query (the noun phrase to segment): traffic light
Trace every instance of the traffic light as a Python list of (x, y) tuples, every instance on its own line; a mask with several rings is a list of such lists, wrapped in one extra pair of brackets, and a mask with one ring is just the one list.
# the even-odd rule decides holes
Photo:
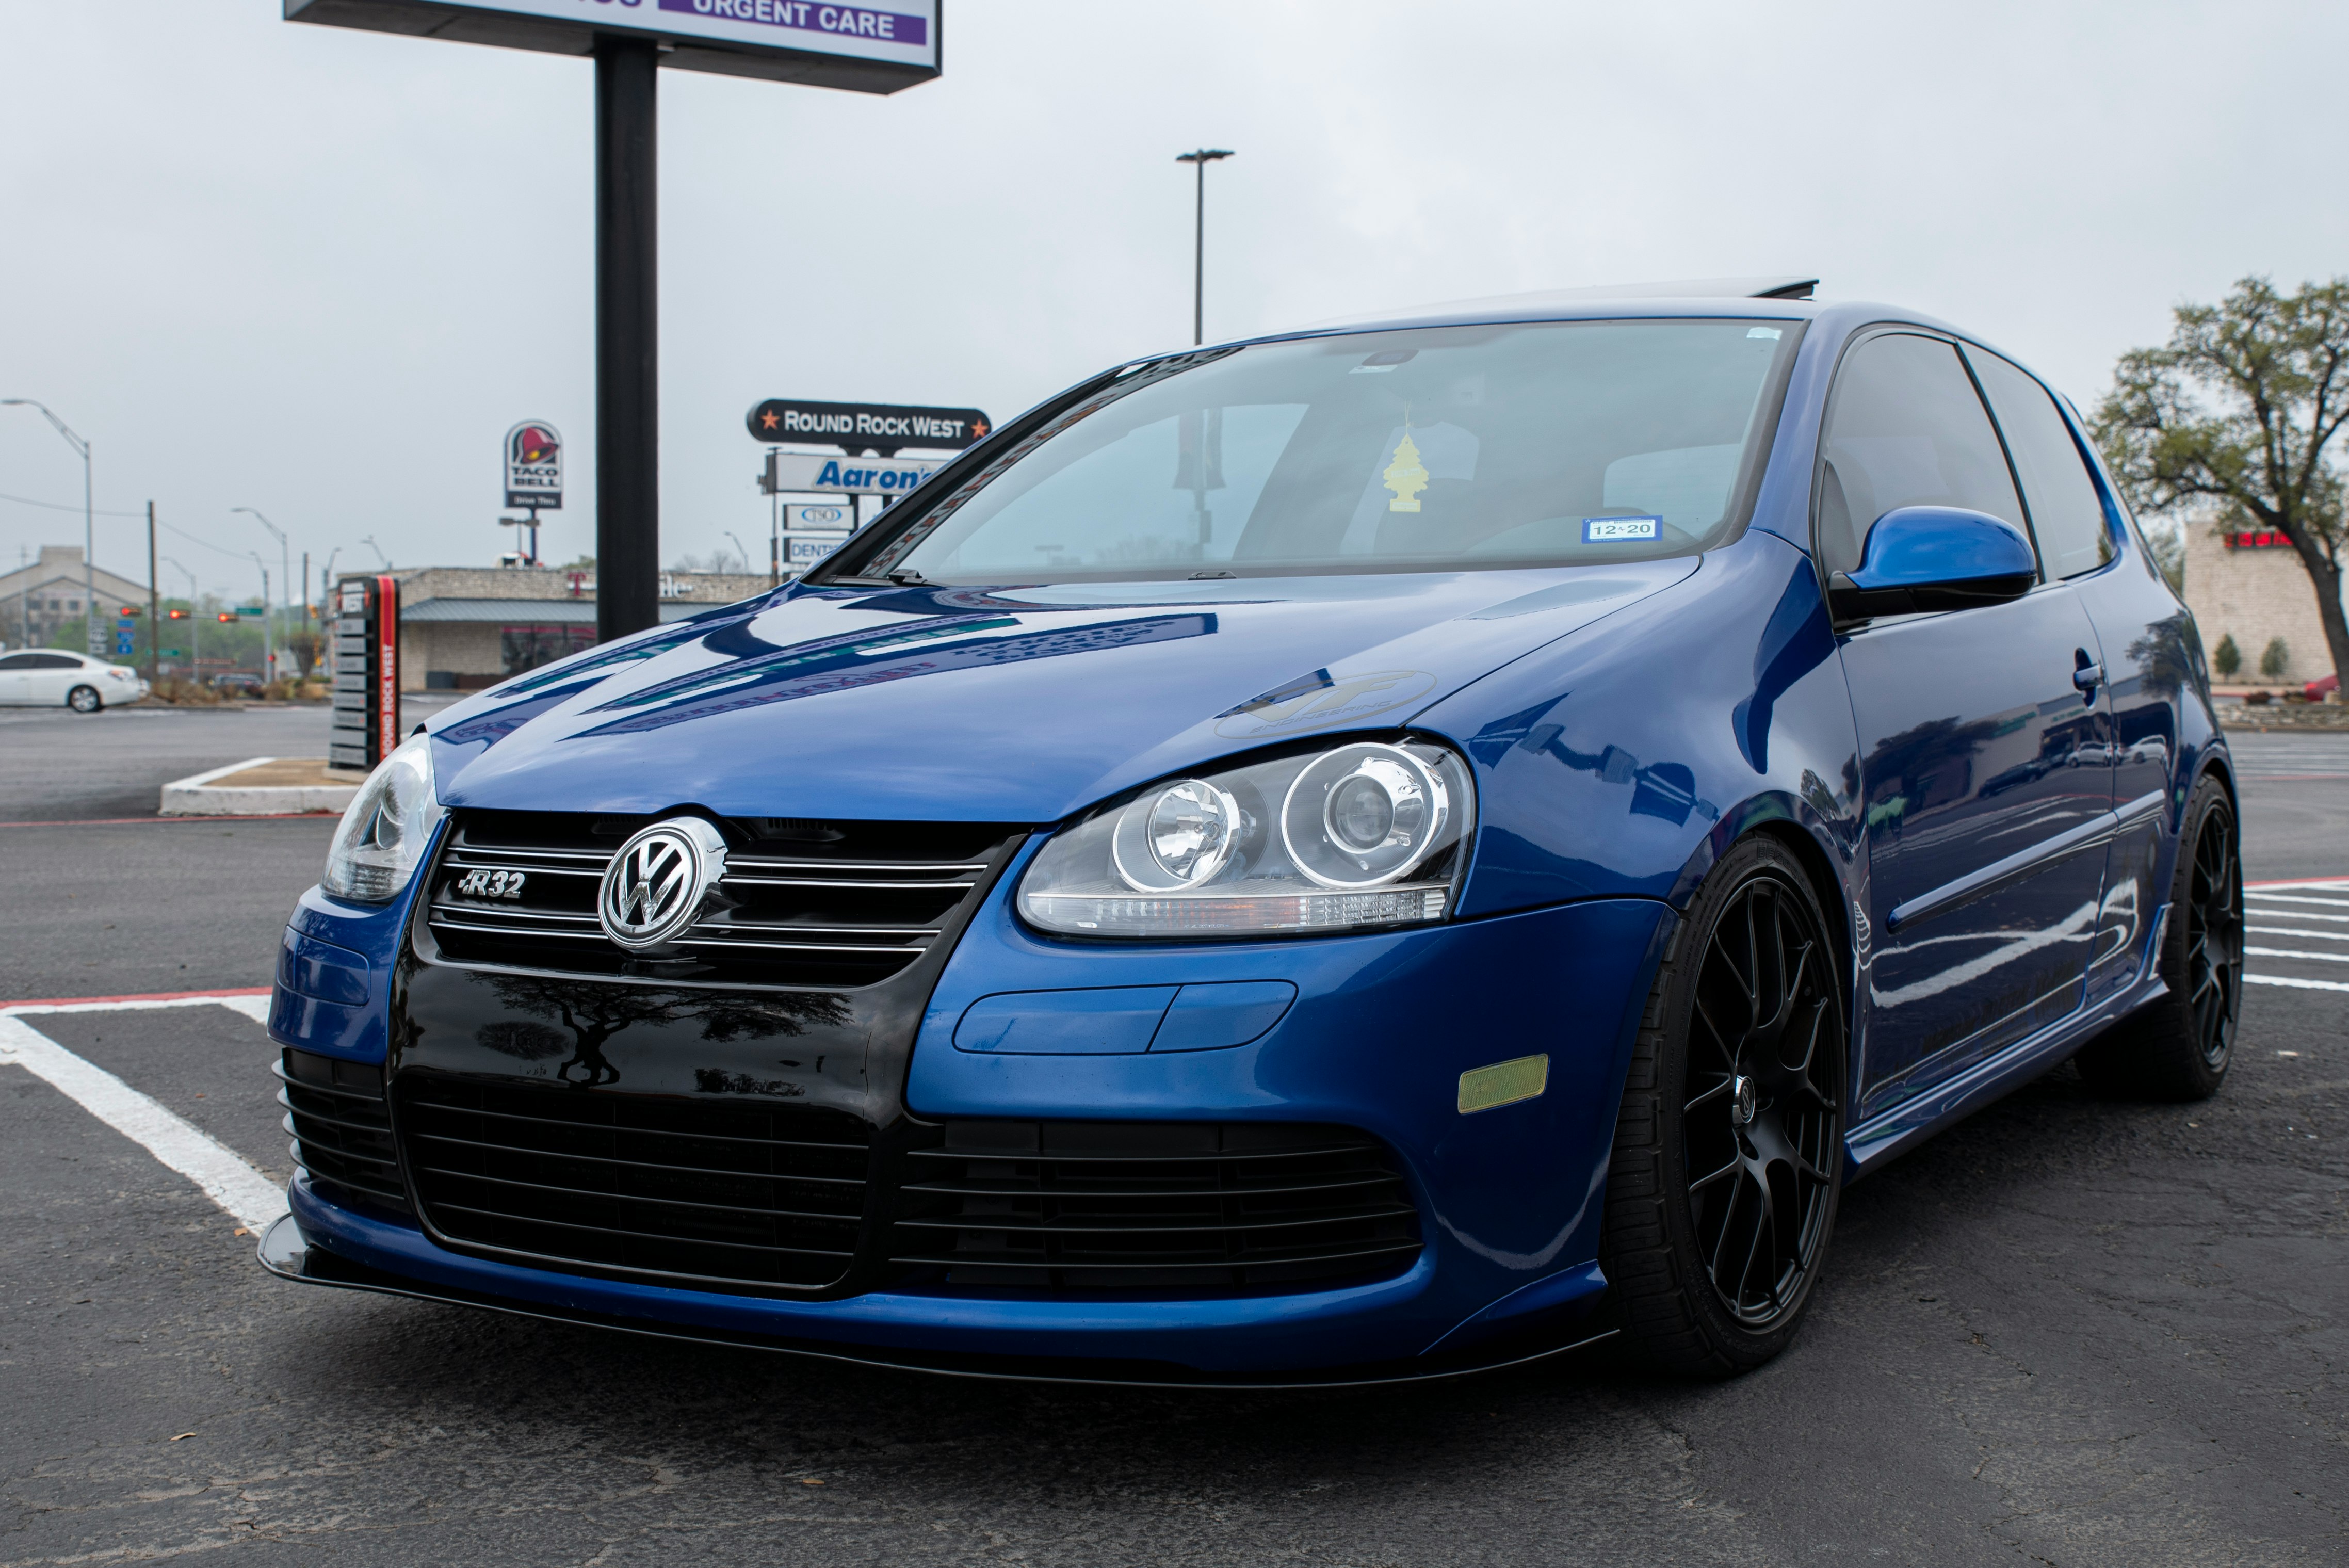
[(139, 617), (143, 613), (140, 608), (132, 607), (123, 607), (119, 609), (119, 617), (127, 618)]
[(168, 618), (175, 620), (189, 618), (191, 612), (185, 609), (178, 608), (173, 608), (167, 611)]
[(233, 622), (239, 618), (233, 612), (221, 612), (217, 617), (218, 620), (224, 623)]

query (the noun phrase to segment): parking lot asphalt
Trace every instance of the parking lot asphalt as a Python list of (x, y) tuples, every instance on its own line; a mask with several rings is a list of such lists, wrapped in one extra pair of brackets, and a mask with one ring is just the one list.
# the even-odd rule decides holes
[[(1701, 1386), (1657, 1379), (1609, 1345), (1519, 1371), (1437, 1386), (1307, 1394), (1172, 1394), (959, 1382), (625, 1337), (417, 1303), (305, 1289), (262, 1274), (235, 1223), (185, 1180), (20, 1066), (0, 1069), (0, 1567), (236, 1552), (261, 1562), (642, 1563), (671, 1562), (1476, 1564), (1578, 1563), (2336, 1563), (2349, 1559), (2349, 991), (2251, 985), (2233, 1072), (2217, 1100), (2187, 1107), (2102, 1102), (2062, 1068), (1850, 1189), (1814, 1313), (1788, 1355), (1744, 1380)], [(264, 984), (283, 910), (315, 875), (329, 824), (316, 820), (220, 828), (120, 824), (0, 831), (0, 954), (15, 997)], [(48, 1038), (118, 1075), (280, 1179), (287, 1172), (261, 1029), (225, 1007), (23, 1014)], [(2247, 872), (2256, 881), (2349, 875), (2349, 736), (2243, 737)], [(2251, 971), (2272, 980), (2348, 982), (2349, 893), (2278, 889), (2253, 898), (2254, 923), (2303, 934), (2258, 937)], [(103, 980), (76, 968), (74, 938), (108, 948)], [(140, 983), (194, 954), (186, 983)], [(31, 816), (0, 793), (0, 820)]]

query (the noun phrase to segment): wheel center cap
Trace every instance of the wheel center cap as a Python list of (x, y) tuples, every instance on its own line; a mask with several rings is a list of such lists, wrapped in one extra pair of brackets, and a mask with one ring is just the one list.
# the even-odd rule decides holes
[(1734, 1124), (1741, 1127), (1751, 1125), (1757, 1112), (1757, 1097), (1754, 1078), (1740, 1075), (1733, 1079), (1731, 1117)]

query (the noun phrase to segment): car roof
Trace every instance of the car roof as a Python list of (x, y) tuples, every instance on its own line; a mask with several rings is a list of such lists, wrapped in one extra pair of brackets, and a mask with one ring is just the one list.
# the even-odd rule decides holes
[(1717, 317), (1728, 315), (1752, 318), (1815, 321), (1839, 333), (1870, 323), (1913, 325), (1982, 343), (1982, 339), (1924, 313), (1875, 302), (1816, 300), (1815, 277), (1789, 275), (1611, 285), (1464, 299), (1368, 312), (1247, 337), (1219, 347), (1401, 328), (1599, 319)]

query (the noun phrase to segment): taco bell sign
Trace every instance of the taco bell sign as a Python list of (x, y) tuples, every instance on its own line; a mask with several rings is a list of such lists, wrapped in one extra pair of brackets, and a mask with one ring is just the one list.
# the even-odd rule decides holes
[(558, 511), (562, 504), (562, 441), (552, 424), (542, 421), (525, 421), (508, 431), (505, 440), (505, 507)]
[(574, 55), (590, 53), (595, 34), (643, 36), (661, 45), (661, 66), (885, 93), (936, 77), (940, 70), (940, 0), (871, 0), (857, 5), (812, 0), (283, 0), (285, 19)]

